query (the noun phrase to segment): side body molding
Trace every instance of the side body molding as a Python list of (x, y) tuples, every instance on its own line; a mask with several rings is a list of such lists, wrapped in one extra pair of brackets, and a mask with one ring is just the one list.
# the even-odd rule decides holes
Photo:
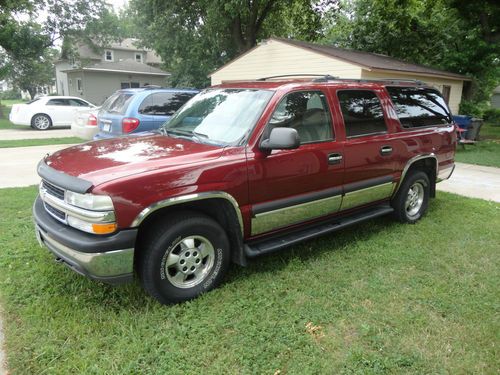
[(243, 236), (244, 231), (242, 215), (238, 204), (234, 197), (225, 192), (219, 191), (214, 191), (208, 192), (197, 193), (174, 197), (156, 202), (141, 211), (131, 224), (131, 227), (138, 227), (144, 219), (152, 213), (160, 209), (167, 207), (189, 202), (210, 199), (224, 199), (232, 205), (238, 218), (240, 228)]
[(401, 177), (395, 189), (394, 190), (393, 195), (395, 195), (398, 191), (408, 171), (412, 165), (416, 162), (420, 160), (427, 159), (431, 159), (435, 161), (436, 175), (437, 177), (439, 168), (437, 156), (433, 153), (429, 153), (427, 154), (418, 155), (416, 156), (411, 158), (406, 164), (401, 175)]

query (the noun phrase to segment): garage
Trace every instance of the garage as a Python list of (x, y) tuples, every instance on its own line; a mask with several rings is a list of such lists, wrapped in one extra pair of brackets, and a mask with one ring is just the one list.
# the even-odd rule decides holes
[(252, 80), (270, 76), (285, 75), (315, 74), (328, 75), (340, 78), (369, 79), (391, 79), (420, 80), (440, 90), (453, 113), (458, 113), (460, 103), (465, 82), (470, 81), (468, 77), (461, 75), (399, 60), (383, 55), (339, 48), (331, 46), (310, 43), (289, 39), (273, 37), (262, 42), (252, 49), (234, 59), (210, 74), (212, 85), (243, 80)]

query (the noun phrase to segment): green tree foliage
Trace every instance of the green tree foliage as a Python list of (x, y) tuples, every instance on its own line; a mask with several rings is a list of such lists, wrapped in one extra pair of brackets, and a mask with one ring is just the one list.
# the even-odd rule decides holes
[(341, 11), (325, 17), (328, 32), (325, 41), (341, 47), (350, 48), (383, 54), (415, 63), (419, 63), (474, 77), (471, 99), (475, 102), (483, 102), (487, 100), (493, 89), (500, 81), (500, 58), (499, 29), (500, 9), (496, 2), (488, 0), (471, 1), (467, 0), (355, 0), (342, 2)]
[(297, 37), (303, 39), (314, 40), (321, 36), (320, 8), (323, 3), (329, 3), (333, 1), (316, 1), (319, 5), (313, 6), (311, 0), (171, 0), (167, 1), (149, 0), (131, 0), (130, 6), (136, 20), (136, 24), (141, 26), (141, 38), (145, 45), (156, 50), (165, 62), (168, 70), (172, 71), (171, 84), (183, 86), (203, 86), (208, 84), (207, 74), (237, 55), (242, 53), (256, 45), (257, 41), (272, 35)]
[[(46, 82), (45, 71), (51, 53), (47, 49), (55, 44), (57, 40), (68, 34), (75, 33), (83, 29), (88, 22), (99, 18), (106, 6), (104, 0), (73, 0), (69, 1), (53, 0), (0, 0), (0, 79), (7, 75), (25, 87), (27, 78), (33, 80), (32, 87), (38, 86), (42, 80)], [(24, 75), (18, 78), (17, 74)]]
[(26, 59), (19, 61), (12, 65), (8, 76), (15, 87), (21, 90), (29, 92), (32, 99), (40, 92), (43, 87), (54, 84), (54, 62), (60, 51), (54, 49), (48, 48), (40, 58), (36, 59)]

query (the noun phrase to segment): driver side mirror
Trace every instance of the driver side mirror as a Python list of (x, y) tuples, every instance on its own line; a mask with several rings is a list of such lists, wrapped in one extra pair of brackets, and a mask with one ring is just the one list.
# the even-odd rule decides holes
[(300, 139), (297, 130), (292, 128), (282, 127), (278, 127), (272, 129), (269, 137), (261, 142), (260, 147), (263, 150), (284, 149), (297, 149), (300, 145)]

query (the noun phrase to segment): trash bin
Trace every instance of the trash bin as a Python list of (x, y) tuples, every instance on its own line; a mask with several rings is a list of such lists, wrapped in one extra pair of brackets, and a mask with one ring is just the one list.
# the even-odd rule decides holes
[(465, 139), (469, 140), (478, 141), (479, 139), (479, 135), (480, 129), (483, 123), (483, 119), (477, 118), (472, 118), (468, 130), (465, 134)]
[(472, 118), (472, 116), (462, 115), (454, 115), (452, 116), (454, 121), (461, 129), (468, 130), (471, 124)]

